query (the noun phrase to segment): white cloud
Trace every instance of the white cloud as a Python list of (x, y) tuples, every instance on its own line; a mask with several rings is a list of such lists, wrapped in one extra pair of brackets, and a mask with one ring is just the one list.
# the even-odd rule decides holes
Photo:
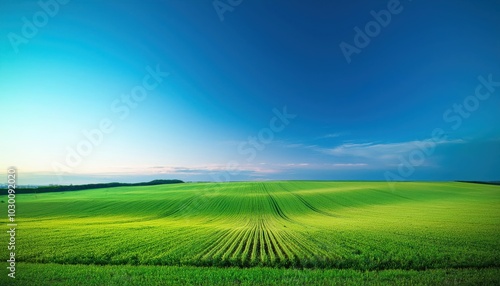
[(328, 134), (327, 134), (323, 136), (320, 137), (320, 139), (325, 138), (334, 138), (342, 136), (342, 133), (330, 133)]
[(280, 172), (285, 172), (292, 169), (297, 169), (320, 170), (340, 169), (351, 168), (365, 168), (369, 165), (366, 163), (289, 163), (285, 164), (273, 164), (273, 167), (282, 171)]
[(386, 161), (395, 159), (402, 155), (417, 149), (431, 149), (444, 144), (453, 144), (464, 143), (464, 140), (450, 140), (434, 141), (430, 139), (425, 140), (419, 140), (391, 143), (347, 143), (331, 148), (320, 148), (318, 151), (339, 157), (347, 157), (366, 158)]

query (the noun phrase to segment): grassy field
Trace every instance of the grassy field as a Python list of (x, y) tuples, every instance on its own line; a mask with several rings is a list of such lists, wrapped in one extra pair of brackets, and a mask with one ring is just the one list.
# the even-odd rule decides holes
[(135, 285), (281, 285), (285, 286), (296, 285), (365, 285), (369, 284), (378, 285), (499, 285), (498, 270), (494, 268), (476, 269), (435, 269), (423, 271), (407, 270), (362, 271), (347, 269), (285, 269), (264, 267), (244, 268), (199, 267), (187, 266), (131, 266), (127, 265), (113, 266), (42, 264), (21, 263), (19, 267), (19, 272), (24, 274), (16, 278), (15, 282), (4, 279), (1, 285), (25, 285), (48, 286), (77, 285), (114, 285), (118, 286)]
[[(154, 284), (163, 279), (179, 279), (181, 284), (206, 284), (265, 283), (282, 285), (311, 283), (327, 285), (329, 281), (360, 281), (384, 284), (389, 281), (416, 284), (454, 283), (463, 284), (500, 284), (500, 186), (463, 183), (435, 183), (419, 182), (397, 183), (393, 190), (384, 182), (342, 182), (279, 181), (270, 182), (182, 184), (136, 187), (122, 187), (60, 193), (26, 194), (17, 196), (17, 224), (16, 257), (19, 263), (16, 281), (44, 281), (38, 285), (79, 284), (76, 279), (99, 286), (101, 279), (108, 279), (117, 284)], [(7, 235), (0, 243), (2, 257), (7, 257)], [(5, 267), (0, 281), (8, 282)], [(7, 215), (6, 203), (1, 203), (1, 211)], [(198, 280), (205, 275), (212, 278)]]

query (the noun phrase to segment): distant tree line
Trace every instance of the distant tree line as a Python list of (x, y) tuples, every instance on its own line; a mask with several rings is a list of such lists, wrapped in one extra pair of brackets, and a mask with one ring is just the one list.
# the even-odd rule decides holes
[[(90, 189), (107, 188), (115, 187), (132, 186), (146, 186), (166, 184), (170, 184), (185, 183), (181, 180), (175, 179), (169, 180), (154, 180), (149, 182), (131, 183), (121, 183), (117, 182), (105, 183), (90, 184), (78, 185), (58, 185), (40, 186), (36, 188), (16, 188), (16, 194), (31, 193), (61, 192), (70, 191), (86, 190)], [(1, 190), (0, 195), (7, 195), (7, 188)]]
[(456, 181), (459, 182), (468, 183), (483, 184), (496, 185), (500, 185), (500, 181)]

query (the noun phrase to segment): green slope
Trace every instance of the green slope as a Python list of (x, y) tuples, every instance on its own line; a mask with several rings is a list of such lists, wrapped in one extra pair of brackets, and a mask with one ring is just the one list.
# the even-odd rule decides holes
[[(500, 267), (500, 186), (460, 183), (429, 183), (419, 182), (397, 183), (392, 191), (385, 182), (335, 182), (286, 181), (282, 182), (214, 183), (126, 187), (59, 193), (17, 195), (17, 261), (33, 263), (56, 263), (65, 264), (235, 266), (239, 267), (256, 266), (318, 268), (348, 268), (362, 270), (390, 269), (471, 268)], [(1, 246), (2, 257), (8, 257), (4, 239)], [(1, 203), (1, 211), (7, 214), (6, 203)]]
[(499, 285), (500, 277), (498, 268), (471, 269), (435, 269), (423, 271), (407, 270), (362, 271), (347, 269), (286, 269), (257, 267), (251, 268), (233, 268), (178, 266), (132, 266), (126, 265), (112, 266), (43, 264), (21, 263), (18, 268), (19, 275), (14, 279), (0, 279), (0, 285), (27, 285), (46, 286), (75, 285), (104, 285), (108, 286), (145, 285), (149, 286), (158, 285), (219, 285), (282, 285), (287, 286), (296, 285), (391, 285)]

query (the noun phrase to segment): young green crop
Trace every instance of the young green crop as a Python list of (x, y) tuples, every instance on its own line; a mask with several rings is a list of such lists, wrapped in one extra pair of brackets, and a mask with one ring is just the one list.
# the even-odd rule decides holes
[(29, 285), (46, 286), (79, 285), (135, 286), (140, 285), (150, 286), (159, 285), (260, 285), (329, 285), (500, 285), (500, 271), (496, 268), (474, 269), (437, 269), (424, 271), (406, 270), (363, 271), (347, 269), (309, 269), (303, 270), (254, 267), (245, 269), (233, 268), (178, 266), (132, 266), (128, 265), (112, 266), (43, 264), (19, 263), (19, 273), (14, 282), (11, 278), (0, 277), (0, 285), (9, 286)]
[[(415, 182), (397, 183), (393, 190), (384, 182), (275, 181), (277, 182), (204, 183), (112, 188), (60, 193), (22, 194), (17, 197), (19, 233), (16, 243), (19, 250), (16, 254), (18, 261), (29, 263), (87, 264), (110, 265), (164, 265), (307, 268), (333, 268), (365, 270), (400, 269), (420, 270), (437, 268), (500, 267), (500, 208), (500, 187), (480, 184)], [(1, 248), (2, 257), (7, 257), (6, 247)], [(2, 211), (6, 214), (6, 204), (0, 204)]]

